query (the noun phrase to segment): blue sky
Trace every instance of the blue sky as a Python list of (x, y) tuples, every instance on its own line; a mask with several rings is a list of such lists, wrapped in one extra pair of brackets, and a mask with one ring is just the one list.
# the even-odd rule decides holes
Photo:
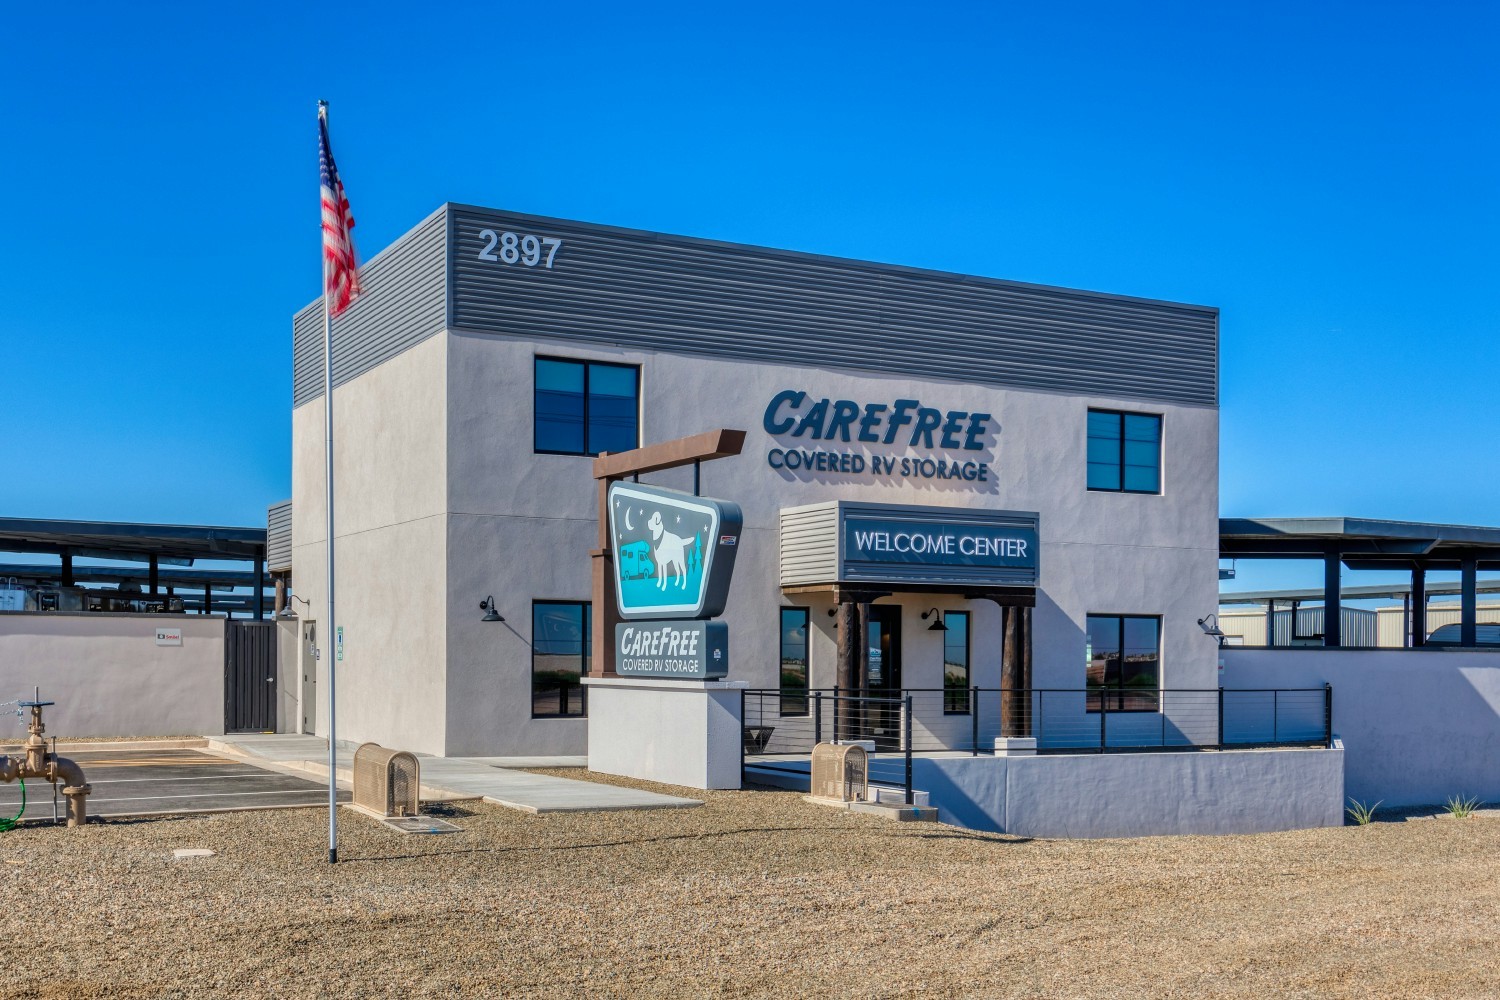
[(0, 187), (8, 195), (0, 260), (6, 432), (0, 445), (0, 515), (256, 524), (289, 491), (290, 315), (318, 293), (315, 99), (331, 100), (334, 141), (367, 258), (446, 200), (743, 242), (1215, 305), (1222, 310), (1222, 512), (1227, 515), (1347, 515), (1500, 524), (1492, 425), (1500, 191), (1496, 135), (1498, 6), (1483, 3), (1149, 4), (386, 5), (71, 5), (61, 14), (36, 4), (9, 12), (0, 47), (0, 87), (7, 96)]

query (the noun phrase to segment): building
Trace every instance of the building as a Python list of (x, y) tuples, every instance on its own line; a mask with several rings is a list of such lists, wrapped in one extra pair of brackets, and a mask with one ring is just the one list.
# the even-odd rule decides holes
[[(874, 690), (1027, 687), (1215, 687), (1216, 646), (1195, 623), (1216, 608), (1219, 551), (1216, 309), (687, 238), (447, 204), (364, 266), (365, 293), (335, 325), (335, 472), (340, 627), (339, 736), (445, 755), (583, 753), (586, 703), (577, 681), (589, 661), (590, 550), (598, 543), (591, 457), (722, 427), (748, 432), (740, 455), (647, 478), (659, 484), (739, 502), (746, 520), (727, 612), (732, 678), (784, 693), (784, 710), (796, 712), (799, 692), (836, 683), (838, 603), (863, 605), (868, 639), (861, 685)], [(294, 317), (292, 575), (302, 618), (300, 714), (324, 728), (328, 637), (318, 634), (325, 578), (321, 300)], [(835, 535), (858, 517), (886, 530), (884, 545), (936, 547), (871, 558), (862, 584), (789, 561), (788, 522), (803, 508), (826, 511), (801, 555), (838, 544)], [(1036, 532), (1030, 549), (953, 555), (901, 528), (1000, 524)], [(490, 597), (503, 622), (485, 621), (479, 604)]]

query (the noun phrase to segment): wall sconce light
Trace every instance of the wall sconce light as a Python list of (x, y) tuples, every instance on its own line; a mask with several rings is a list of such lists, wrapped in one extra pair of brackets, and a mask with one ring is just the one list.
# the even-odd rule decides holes
[(930, 611), (924, 612), (920, 616), (923, 621), (931, 617), (934, 619), (928, 630), (933, 631), (945, 632), (949, 630), (943, 620), (941, 612), (934, 607)]
[(279, 620), (296, 620), (300, 618), (292, 606), (293, 601), (302, 603), (304, 607), (310, 611), (310, 605), (308, 601), (293, 594), (287, 594), (287, 603), (276, 616)]
[(493, 596), (491, 595), (479, 603), (480, 609), (486, 612), (480, 621), (487, 622), (504, 622), (505, 620), (496, 609)]
[(1211, 614), (1203, 618), (1198, 619), (1197, 623), (1204, 633), (1221, 641), (1226, 635), (1219, 626), (1216, 614)]

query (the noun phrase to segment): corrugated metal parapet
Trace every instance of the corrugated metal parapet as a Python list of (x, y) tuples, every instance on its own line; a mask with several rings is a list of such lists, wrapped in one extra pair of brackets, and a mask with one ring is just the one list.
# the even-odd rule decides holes
[[(447, 206), (442, 207), (360, 268), (363, 294), (334, 325), (334, 383), (339, 386), (444, 330), (446, 311)], [(323, 314), (321, 297), (299, 311), (293, 320), (293, 404), (294, 408), (323, 395)]]
[[(1217, 406), (1218, 312), (1213, 308), (670, 235), (458, 205), (445, 205), (360, 268), (364, 293), (335, 326), (335, 385), (342, 384), (448, 328), (525, 340), (549, 340), (795, 366), (833, 367), (1029, 390)], [(293, 404), (298, 407), (322, 394), (322, 306), (318, 299), (294, 316)]]
[(270, 506), (267, 513), (267, 529), (266, 568), (267, 572), (289, 572), (292, 567), (292, 501), (289, 499)]
[[(1041, 391), (1217, 406), (1218, 312), (1211, 308), (662, 234), (451, 204), (449, 328), (529, 340), (557, 340), (794, 366), (835, 367)], [(518, 258), (518, 244), (533, 251)]]

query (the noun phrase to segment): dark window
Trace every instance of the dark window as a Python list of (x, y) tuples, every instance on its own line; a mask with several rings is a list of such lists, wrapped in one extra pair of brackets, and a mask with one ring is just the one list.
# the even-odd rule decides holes
[(1088, 712), (1099, 712), (1103, 706), (1109, 712), (1158, 710), (1160, 683), (1160, 618), (1153, 616), (1089, 615), (1086, 620), (1090, 649), (1087, 670)]
[(808, 715), (809, 664), (808, 647), (809, 612), (807, 608), (784, 608), (780, 608), (780, 715)]
[(1156, 494), (1161, 492), (1161, 455), (1162, 417), (1158, 415), (1116, 412), (1090, 409), (1088, 413), (1087, 466), (1087, 486), (1088, 490)]
[(533, 605), (532, 660), (532, 717), (577, 717), (586, 715), (586, 690), (580, 682), (591, 661), (591, 605), (586, 602), (536, 601)]
[(970, 614), (966, 612), (946, 612), (942, 619), (948, 630), (943, 633), (944, 653), (944, 712), (950, 714), (967, 714), (970, 710)]
[(632, 450), (638, 446), (639, 370), (633, 366), (537, 357), (534, 369), (534, 450), (541, 454), (594, 455)]

